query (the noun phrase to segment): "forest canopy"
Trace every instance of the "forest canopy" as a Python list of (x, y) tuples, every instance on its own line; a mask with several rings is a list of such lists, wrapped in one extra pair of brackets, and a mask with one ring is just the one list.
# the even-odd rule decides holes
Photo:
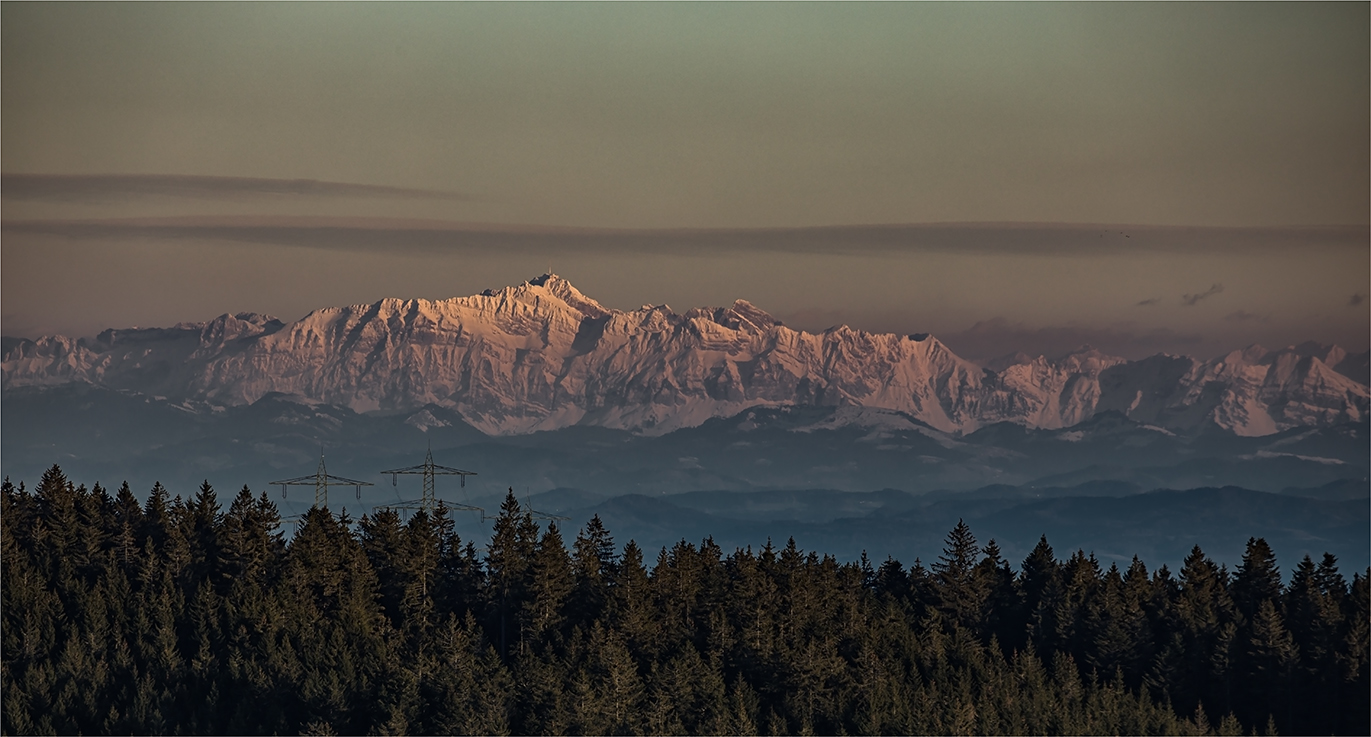
[(142, 504), (126, 483), (116, 491), (75, 485), (54, 465), (31, 491), (4, 480), (0, 514), (1, 701), (4, 733), (296, 733), (875, 734), (879, 733), (1106, 734), (1370, 733), (1368, 571), (1344, 578), (1333, 555), (1301, 559), (1287, 583), (1267, 542), (1251, 538), (1241, 564), (1230, 572), (1195, 547), (1177, 573), (1135, 559), (1124, 570), (1079, 550), (1060, 558), (1045, 538), (1017, 567), (961, 523), (949, 532), (937, 561), (846, 562), (789, 544), (725, 551), (709, 539), (660, 550), (651, 565), (633, 540), (620, 547), (596, 516), (568, 542), (554, 522), (541, 525), (509, 494), (487, 540), (459, 540), (446, 507), (406, 518), (385, 510), (355, 520), (317, 507), (298, 519), (288, 539), (275, 504), (245, 487), (224, 507), (208, 481), (184, 500), (157, 484)]

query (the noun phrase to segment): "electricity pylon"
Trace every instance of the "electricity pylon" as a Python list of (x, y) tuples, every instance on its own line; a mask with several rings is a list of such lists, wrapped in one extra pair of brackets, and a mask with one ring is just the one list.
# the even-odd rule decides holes
[[(570, 518), (566, 516), (541, 511), (533, 509), (529, 504), (526, 490), (526, 494), (521, 507), (522, 512), (532, 519), (552, 522), (561, 521), (568, 521)], [(509, 493), (514, 494), (513, 488), (509, 486)]]
[[(477, 475), (477, 473), (434, 464), (430, 447), (427, 453), (423, 464), (409, 467), (382, 471), (381, 474), (391, 474), (393, 485), (398, 485), (397, 475), (422, 475), (422, 496), (417, 507), (432, 515), (436, 507), (435, 475), (457, 475), (460, 479), (460, 485), (465, 488), (465, 477)], [(478, 507), (457, 503), (445, 503), (449, 508), (461, 510), (480, 511), (484, 518), (484, 510)], [(414, 502), (393, 505), (397, 508), (413, 508)]]
[(328, 488), (330, 484), (336, 486), (354, 486), (360, 500), (360, 487), (365, 486), (371, 486), (371, 483), (328, 474), (325, 467), (322, 449), (316, 474), (271, 482), (270, 484), (281, 486), (284, 499), (286, 494), (286, 488), (293, 485), (300, 486), (315, 486), (315, 497), (314, 506), (325, 509), (328, 505)]

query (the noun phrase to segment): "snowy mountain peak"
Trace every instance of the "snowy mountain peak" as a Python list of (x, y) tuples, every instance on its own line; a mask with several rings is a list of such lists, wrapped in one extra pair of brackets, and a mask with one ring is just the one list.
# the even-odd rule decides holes
[(206, 323), (201, 328), (201, 343), (216, 341), (230, 340), (279, 330), (284, 324), (278, 319), (271, 316), (248, 312), (244, 312), (234, 315), (224, 314)]
[(587, 317), (597, 318), (609, 315), (612, 311), (579, 291), (568, 281), (553, 273), (547, 273), (527, 281), (529, 285), (543, 288), (563, 301), (569, 306), (577, 310)]
[(897, 413), (945, 432), (968, 432), (999, 421), (1052, 429), (1073, 426), (1105, 411), (1180, 433), (1216, 426), (1244, 436), (1361, 420), (1368, 415), (1368, 388), (1348, 376), (1367, 373), (1367, 353), (1349, 356), (1339, 348), (1306, 344), (1273, 352), (1255, 346), (1209, 362), (1164, 354), (1133, 362), (1084, 346), (1059, 358), (1008, 356), (986, 369), (963, 359), (932, 336), (869, 333), (842, 324), (817, 334), (792, 330), (746, 300), (676, 313), (663, 304), (626, 312), (605, 307), (556, 274), (548, 273), (513, 286), (440, 301), (390, 298), (369, 304), (319, 309), (289, 325), (267, 315), (240, 313), (163, 329), (107, 330), (97, 337), (77, 340), (60, 336), (4, 342), (3, 388), (80, 382), (221, 406), (251, 403), (283, 394), (360, 411), (447, 408), (489, 434), (517, 434), (583, 424), (659, 434), (759, 406), (853, 407)]
[(765, 333), (781, 323), (766, 312), (739, 298), (731, 307), (705, 308), (696, 308), (688, 311), (682, 316), (685, 320), (704, 319), (730, 330), (759, 334)]

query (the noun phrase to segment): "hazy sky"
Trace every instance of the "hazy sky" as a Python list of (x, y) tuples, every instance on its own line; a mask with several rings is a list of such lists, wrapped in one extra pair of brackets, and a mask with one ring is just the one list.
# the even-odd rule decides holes
[(1085, 341), (1133, 356), (1160, 350), (1208, 355), (1253, 341), (1277, 346), (1308, 339), (1367, 347), (1371, 217), (1371, 29), (1367, 4), (989, 4), (405, 4), (5, 3), (0, 6), (0, 166), (4, 170), (0, 313), (7, 336), (170, 323), (253, 309), (294, 320), (312, 308), (391, 296), (445, 298), (521, 281), (551, 268), (612, 308), (666, 302), (679, 309), (746, 298), (798, 327), (818, 329), (840, 322), (875, 330), (935, 333), (964, 353), (1059, 351)]

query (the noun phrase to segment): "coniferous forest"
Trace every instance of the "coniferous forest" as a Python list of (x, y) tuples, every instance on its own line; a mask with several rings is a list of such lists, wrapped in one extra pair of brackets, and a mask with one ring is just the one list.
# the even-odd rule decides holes
[(575, 533), (537, 524), (510, 494), (488, 540), (459, 540), (445, 508), (404, 520), (386, 510), (354, 521), (315, 507), (287, 540), (275, 505), (246, 488), (222, 504), (208, 482), (186, 500), (157, 485), (142, 505), (126, 484), (115, 492), (75, 485), (53, 466), (34, 489), (3, 483), (3, 663), (1, 672), (4, 733), (170, 733), (315, 734), (409, 733), (770, 734), (807, 733), (1175, 734), (1368, 733), (1368, 574), (1341, 575), (1334, 557), (1302, 560), (1284, 586), (1273, 550), (1256, 538), (1235, 570), (1216, 565), (1197, 546), (1179, 571), (1150, 570), (1137, 558), (1123, 571), (1081, 551), (1057, 556), (1045, 538), (1017, 567), (959, 523), (936, 562), (848, 562), (786, 546), (726, 551), (707, 539), (696, 545), (684, 541), (648, 560), (632, 541), (620, 547), (597, 518)]

